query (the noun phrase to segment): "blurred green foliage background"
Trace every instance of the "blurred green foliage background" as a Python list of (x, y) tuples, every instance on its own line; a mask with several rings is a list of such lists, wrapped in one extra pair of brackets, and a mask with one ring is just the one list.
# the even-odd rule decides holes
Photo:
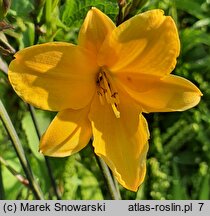
[[(126, 18), (149, 9), (160, 8), (164, 10), (165, 14), (173, 17), (178, 27), (181, 41), (181, 51), (176, 68), (173, 73), (184, 77), (190, 80), (200, 88), (203, 94), (202, 100), (198, 106), (185, 112), (167, 113), (157, 113), (145, 115), (149, 123), (151, 135), (150, 146), (147, 163), (147, 175), (144, 183), (137, 193), (131, 192), (119, 186), (122, 199), (210, 199), (210, 193), (210, 89), (209, 85), (210, 75), (210, 0), (163, 0), (133, 1), (129, 0), (129, 11)], [(87, 147), (79, 153), (67, 158), (47, 158), (57, 187), (57, 197), (49, 177), (45, 158), (38, 151), (39, 139), (36, 132), (28, 106), (15, 94), (10, 85), (7, 76), (7, 67), (12, 58), (14, 52), (34, 44), (52, 41), (65, 41), (77, 44), (77, 37), (79, 29), (90, 7), (94, 6), (102, 10), (115, 22), (119, 11), (117, 0), (13, 0), (6, 16), (0, 23), (0, 99), (3, 103), (11, 119), (19, 137), (32, 170), (46, 199), (56, 199), (60, 197), (64, 199), (111, 199), (102, 175), (90, 146)], [(35, 199), (35, 196), (20, 177), (25, 175), (9, 136), (1, 120), (0, 122), (0, 199)], [(55, 114), (35, 109), (35, 115), (41, 134), (46, 129)], [(133, 2), (138, 2), (134, 8), (130, 7)]]

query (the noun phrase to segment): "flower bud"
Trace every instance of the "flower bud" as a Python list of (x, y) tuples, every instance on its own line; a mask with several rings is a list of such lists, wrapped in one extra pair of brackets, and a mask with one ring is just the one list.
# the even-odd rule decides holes
[(126, 0), (118, 0), (118, 5), (122, 7), (123, 7), (127, 4)]

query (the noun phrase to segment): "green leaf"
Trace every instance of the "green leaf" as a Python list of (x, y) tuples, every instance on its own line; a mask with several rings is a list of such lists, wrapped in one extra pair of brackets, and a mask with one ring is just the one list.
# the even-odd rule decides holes
[[(38, 152), (39, 146), (39, 141), (33, 122), (31, 116), (29, 112), (26, 112), (22, 120), (22, 125), (23, 129), (25, 132), (29, 146), (31, 150), (35, 157), (36, 157), (43, 160), (43, 156)], [(47, 116), (45, 112), (38, 110), (36, 110), (36, 116), (39, 126), (41, 132), (43, 133), (46, 129), (48, 126), (50, 122), (50, 118)]]
[(78, 164), (78, 175), (81, 180), (80, 190), (82, 199), (89, 200), (99, 200), (103, 199), (103, 196), (101, 190), (99, 186), (99, 183), (93, 173), (89, 170), (85, 168), (86, 167), (79, 163)]
[(196, 46), (200, 44), (204, 44), (208, 46), (210, 46), (210, 35), (200, 30), (187, 28), (188, 29), (183, 30), (180, 35), (182, 44), (182, 53), (184, 54), (191, 49)]
[(200, 174), (202, 175), (201, 178), (201, 184), (199, 188), (200, 189), (199, 192), (199, 199), (202, 200), (208, 200), (210, 196), (210, 187), (209, 182), (210, 178), (208, 166), (205, 162), (200, 164)]
[[(3, 182), (5, 193), (5, 199), (16, 199), (19, 193), (24, 189), (29, 190), (21, 184), (17, 179), (6, 167), (2, 166), (2, 170)], [(18, 172), (20, 172), (21, 169), (19, 161), (17, 157), (16, 156), (14, 151), (9, 151), (4, 153), (4, 158), (7, 159), (7, 163), (8, 163)]]
[(72, 26), (80, 26), (84, 19), (88, 11), (91, 7), (96, 7), (101, 10), (113, 19), (115, 19), (116, 15), (117, 15), (118, 11), (117, 1), (111, 0), (113, 1), (107, 0), (102, 1), (96, 0), (81, 0), (83, 1), (77, 0), (66, 0), (65, 4), (63, 4), (61, 11), (61, 19), (63, 23), (69, 27)]
[(207, 175), (203, 177), (201, 187), (200, 186), (199, 200), (209, 200), (210, 196), (210, 187), (209, 183), (210, 177), (209, 179), (209, 174), (207, 174)]
[(33, 23), (29, 22), (25, 22), (26, 29), (25, 30), (22, 35), (23, 35), (22, 42), (24, 46), (25, 47), (32, 46), (34, 44), (35, 32), (35, 27)]
[(17, 180), (14, 175), (13, 175), (4, 167), (2, 167), (3, 182), (5, 193), (5, 198), (6, 200), (17, 199), (18, 195), (21, 191), (23, 189), (23, 185), (18, 181)]
[(193, 26), (195, 28), (201, 28), (206, 26), (207, 28), (210, 24), (210, 18), (205, 18), (203, 19), (202, 19), (196, 22), (195, 23)]
[(13, 0), (11, 6), (11, 10), (13, 10), (16, 14), (19, 17), (23, 18), (24, 20), (28, 19), (26, 20), (30, 19), (30, 12), (33, 11), (34, 7), (33, 2), (33, 0)]
[(205, 18), (205, 16), (201, 8), (201, 6), (198, 2), (190, 0), (175, 0), (176, 7), (181, 10), (183, 10), (199, 19)]
[(173, 165), (173, 176), (172, 193), (173, 193), (172, 196), (174, 200), (182, 200), (187, 199), (186, 191), (184, 186), (181, 180), (181, 176), (178, 168), (176, 164), (174, 162)]

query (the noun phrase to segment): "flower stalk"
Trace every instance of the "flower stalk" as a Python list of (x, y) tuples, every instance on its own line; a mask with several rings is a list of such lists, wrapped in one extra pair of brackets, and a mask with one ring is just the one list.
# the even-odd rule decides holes
[(118, 195), (120, 200), (122, 199), (120, 192), (119, 186), (118, 182), (114, 176), (112, 172), (112, 177), (115, 185), (116, 191)]
[(121, 197), (115, 186), (115, 183), (114, 182), (111, 174), (108, 167), (103, 160), (104, 159), (102, 159), (95, 154), (96, 159), (102, 173), (106, 182), (108, 189), (110, 193), (112, 199), (115, 200), (120, 200), (121, 198)]
[(37, 200), (38, 199), (44, 199), (43, 193), (42, 192), (34, 176), (30, 167), (30, 165), (26, 157), (21, 143), (15, 129), (7, 112), (1, 100), (0, 101), (0, 115), (1, 119), (10, 138), (12, 142), (14, 148), (16, 152), (20, 162), (28, 180), (29, 180), (30, 188), (31, 188), (33, 193)]
[[(46, 166), (50, 180), (56, 197), (59, 201), (61, 198), (61, 196), (55, 181), (52, 170), (50, 163), (50, 162), (47, 156), (44, 156), (45, 160)], [(41, 134), (38, 123), (35, 112), (34, 107), (28, 104), (29, 111), (31, 115), (32, 119), (37, 135), (40, 141), (41, 138)]]

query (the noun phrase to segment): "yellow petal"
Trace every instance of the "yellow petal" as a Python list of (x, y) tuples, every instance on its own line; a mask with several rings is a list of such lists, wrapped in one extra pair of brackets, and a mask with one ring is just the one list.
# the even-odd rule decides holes
[(67, 43), (57, 42), (49, 43), (33, 46), (22, 50), (15, 54), (15, 60), (12, 61), (9, 67), (9, 78), (11, 83), (17, 94), (27, 102), (39, 108), (56, 111), (70, 108), (77, 109), (85, 107), (91, 99), (95, 90), (95, 85), (96, 73), (98, 69), (95, 59), (88, 51), (80, 47)]
[(92, 51), (96, 54), (97, 54), (103, 42), (108, 35), (112, 32), (115, 27), (115, 25), (110, 18), (103, 13), (99, 10), (97, 8), (93, 7), (94, 8), (90, 9), (80, 30), (78, 40), (78, 44)]
[[(143, 109), (144, 112), (160, 112), (183, 111), (190, 108), (196, 106), (199, 102), (202, 94), (198, 88), (191, 82), (181, 77), (173, 75), (169, 75), (159, 80), (152, 81), (151, 79), (149, 82), (150, 88), (143, 93), (141, 87), (138, 89), (137, 82), (132, 84), (136, 84), (133, 89), (124, 84), (118, 82), (118, 85), (122, 87), (129, 95), (139, 103)], [(141, 86), (141, 82), (138, 85)], [(151, 86), (152, 82), (152, 88)]]
[(130, 98), (125, 95), (120, 94), (120, 105), (119, 103), (120, 118), (116, 118), (116, 117), (112, 109), (111, 105), (106, 103), (103, 105), (99, 102), (98, 95), (96, 95), (92, 104), (90, 113), (89, 117), (92, 123), (94, 140), (93, 144), (96, 154), (103, 158), (110, 168), (119, 182), (123, 186), (128, 189), (133, 191), (137, 190), (139, 185), (143, 182), (145, 176), (146, 168), (146, 155), (148, 148), (148, 141), (149, 135), (147, 123), (145, 119), (141, 113), (139, 116), (139, 108), (133, 102)]
[(162, 10), (152, 10), (136, 16), (123, 23), (115, 29), (104, 43), (99, 54), (99, 65), (106, 65), (114, 74), (122, 71), (127, 72), (131, 71), (136, 73), (162, 75), (169, 74), (174, 68), (176, 64), (176, 59), (179, 54), (180, 48), (180, 44), (176, 26), (172, 18), (164, 15)]
[(80, 110), (68, 110), (60, 111), (54, 119), (45, 133), (41, 138), (40, 147), (40, 152), (46, 155), (50, 156), (61, 157), (68, 156), (79, 151), (87, 145), (92, 135), (92, 131), (90, 122), (88, 119), (89, 106)]
[(149, 74), (145, 74), (135, 73), (130, 72), (128, 73), (121, 71), (120, 73), (114, 74), (113, 79), (115, 79), (115, 83), (119, 83), (129, 89), (139, 92), (144, 92), (149, 90), (154, 87), (154, 84), (159, 81), (162, 77), (163, 76), (157, 76)]

